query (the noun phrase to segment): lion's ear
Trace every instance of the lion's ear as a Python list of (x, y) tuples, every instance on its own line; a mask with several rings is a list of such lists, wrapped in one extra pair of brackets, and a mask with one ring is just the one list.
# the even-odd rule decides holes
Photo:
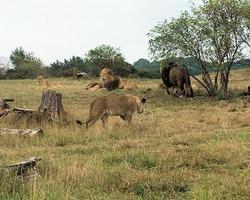
[(145, 97), (141, 99), (142, 103), (145, 103), (146, 102), (146, 98)]

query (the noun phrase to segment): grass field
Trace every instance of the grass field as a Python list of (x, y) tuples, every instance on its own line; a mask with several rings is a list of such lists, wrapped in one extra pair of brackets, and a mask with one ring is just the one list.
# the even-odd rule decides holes
[[(130, 93), (139, 95), (147, 88), (153, 88), (145, 94), (148, 100), (145, 106), (145, 112), (141, 115), (134, 115), (133, 125), (129, 126), (117, 117), (111, 117), (109, 121), (109, 128), (104, 129), (100, 121), (88, 130), (73, 124), (67, 127), (51, 126), (42, 127), (45, 133), (43, 137), (23, 138), (4, 136), (0, 136), (0, 165), (6, 165), (21, 161), (33, 156), (42, 156), (42, 161), (37, 165), (40, 177), (32, 189), (25, 191), (18, 187), (13, 188), (9, 179), (5, 177), (0, 177), (0, 199), (8, 200), (13, 199), (53, 200), (102, 199), (191, 199), (199, 200), (228, 199), (250, 199), (250, 100), (238, 97), (239, 93), (246, 89), (250, 82), (250, 68), (238, 71), (232, 71), (230, 88), (234, 96), (229, 100), (221, 100), (204, 96), (202, 91), (195, 90), (196, 97), (192, 99), (177, 98), (166, 95), (164, 91), (157, 88), (161, 80), (136, 79), (140, 89), (132, 92), (118, 91), (109, 92), (105, 91), (91, 92), (84, 89), (86, 82), (69, 79), (53, 79), (64, 86), (59, 90), (63, 95), (63, 102), (65, 109), (77, 119), (85, 120), (88, 114), (89, 104), (95, 97), (112, 93), (119, 94)], [(13, 106), (37, 109), (43, 89), (38, 86), (35, 80), (1, 80), (0, 85), (0, 97), (11, 97), (15, 99)], [(9, 128), (24, 127), (23, 124), (6, 120), (0, 120), (0, 126)]]

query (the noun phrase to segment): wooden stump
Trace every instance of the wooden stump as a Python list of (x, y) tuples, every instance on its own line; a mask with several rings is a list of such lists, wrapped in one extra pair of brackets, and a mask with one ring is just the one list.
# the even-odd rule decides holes
[(62, 94), (60, 93), (58, 93), (52, 90), (47, 90), (43, 92), (41, 103), (38, 109), (38, 112), (43, 113), (48, 113), (49, 117), (54, 120), (56, 115), (59, 121), (63, 119), (63, 118), (66, 113), (64, 110), (62, 102)]
[(24, 123), (31, 124), (35, 124), (39, 123), (41, 125), (44, 123), (57, 122), (62, 123), (60, 122), (65, 122), (67, 121), (67, 117), (68, 115), (64, 110), (62, 102), (62, 94), (57, 92), (53, 90), (47, 90), (43, 92), (40, 105), (37, 111), (29, 109), (17, 108), (10, 108), (10, 106), (5, 102), (8, 101), (14, 101), (10, 99), (5, 99), (1, 101), (0, 102), (0, 118), (7, 115), (8, 113), (12, 112), (17, 114), (18, 120), (22, 119)]

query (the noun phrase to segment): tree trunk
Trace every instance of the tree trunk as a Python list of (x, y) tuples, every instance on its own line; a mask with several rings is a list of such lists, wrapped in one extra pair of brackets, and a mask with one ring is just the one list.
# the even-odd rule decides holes
[(214, 90), (217, 91), (218, 91), (218, 82), (219, 70), (217, 70), (216, 73), (214, 80)]
[(200, 54), (197, 58), (196, 56), (196, 60), (200, 67), (200, 71), (201, 73), (202, 79), (207, 88), (208, 95), (211, 96), (215, 96), (216, 94), (215, 88), (212, 81), (207, 69), (207, 68), (202, 60)]
[(228, 96), (228, 88), (229, 78), (229, 74), (227, 74), (223, 69), (220, 73), (220, 76), (221, 80), (220, 78), (221, 85), (221, 89), (223, 96), (227, 98)]

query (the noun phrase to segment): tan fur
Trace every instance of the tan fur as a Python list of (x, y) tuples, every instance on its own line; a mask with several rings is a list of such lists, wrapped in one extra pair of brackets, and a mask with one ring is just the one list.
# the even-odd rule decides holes
[(160, 89), (166, 89), (166, 85), (165, 87), (164, 83), (160, 83), (158, 87)]
[(47, 89), (55, 89), (62, 88), (62, 85), (58, 83), (52, 82), (49, 81), (42, 76), (37, 76), (37, 81), (39, 85), (39, 86), (44, 87)]
[(96, 85), (95, 86), (90, 88), (89, 90), (92, 91), (96, 91), (102, 88), (101, 85), (98, 84)]
[(120, 76), (115, 76), (112, 71), (111, 69), (105, 67), (105, 68), (102, 69), (100, 75), (100, 81), (102, 85), (102, 88), (105, 88), (109, 90), (118, 89), (122, 89), (131, 90), (136, 89), (138, 88), (136, 84), (132, 82), (128, 82), (127, 80), (122, 80)]
[(120, 116), (123, 120), (128, 122), (130, 125), (132, 121), (132, 116), (135, 111), (139, 114), (143, 113), (144, 108), (144, 104), (147, 100), (145, 98), (141, 98), (137, 96), (125, 95), (122, 96), (105, 96), (97, 98), (91, 102), (90, 107), (89, 115), (87, 120), (86, 121), (86, 126), (87, 128), (94, 124), (98, 119), (101, 119), (104, 127), (107, 124), (109, 115), (110, 116)]
[(136, 84), (133, 82), (129, 82), (126, 80), (121, 80), (119, 85), (119, 89), (131, 90), (136, 89), (138, 88)]
[(96, 82), (90, 82), (86, 85), (85, 89), (86, 87), (86, 90), (90, 89), (100, 84)]

